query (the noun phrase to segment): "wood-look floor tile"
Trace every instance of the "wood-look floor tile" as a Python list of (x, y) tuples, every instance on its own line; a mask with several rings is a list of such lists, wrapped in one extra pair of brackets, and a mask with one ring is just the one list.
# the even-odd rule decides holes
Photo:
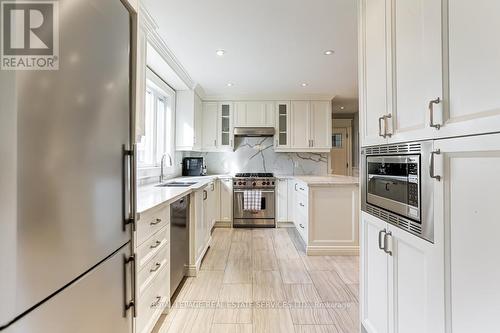
[(312, 282), (307, 272), (301, 259), (297, 258), (298, 259), (279, 259), (278, 262), (283, 282), (283, 283), (288, 284), (307, 284)]
[(334, 324), (337, 328), (339, 332), (346, 333), (357, 333), (360, 331), (359, 312), (359, 303), (348, 303), (341, 307), (335, 307), (329, 308), (330, 314), (334, 322)]
[(218, 300), (219, 304), (217, 310), (216, 308), (213, 322), (223, 324), (227, 323), (234, 324), (252, 324), (252, 309), (250, 306), (252, 299), (252, 284), (224, 284), (221, 289)]
[(339, 332), (335, 326), (333, 325), (295, 325), (295, 333), (345, 333), (343, 332)]
[(342, 303), (351, 302), (358, 302), (356, 297), (338, 275), (336, 272), (330, 271), (310, 271), (309, 273), (312, 280), (321, 298), (325, 302), (338, 302)]
[(335, 262), (334, 261), (332, 270), (336, 271), (342, 279), (346, 284), (358, 284), (359, 282), (359, 267), (356, 263), (350, 262), (345, 262), (341, 263)]
[(283, 289), (283, 285), (281, 277), (279, 271), (253, 271), (253, 301), (285, 301), (286, 297)]
[(230, 283), (244, 284), (248, 284), (252, 283), (252, 262), (251, 258), (241, 257), (243, 258), (239, 258), (229, 259), (227, 263), (224, 275), (223, 283), (227, 284)]
[(264, 237), (254, 236), (253, 239), (253, 250), (256, 251), (274, 251), (272, 238), (268, 237)]
[(252, 333), (253, 329), (253, 325), (251, 324), (213, 324), (212, 326), (211, 333)]
[(203, 301), (216, 300), (218, 299), (220, 288), (221, 290), (224, 275), (224, 271), (199, 271), (196, 277), (192, 281), (190, 286), (183, 300), (188, 301)]
[(232, 234), (232, 229), (228, 228), (216, 228), (212, 234), (212, 242), (211, 247), (215, 249), (222, 250), (226, 249), (227, 250), (228, 250), (231, 244)]
[(289, 238), (284, 238), (280, 239), (280, 238), (276, 239), (275, 237), (274, 242), (274, 246), (276, 255), (278, 259), (298, 259), (300, 258), (298, 253), (295, 247)]
[(355, 295), (358, 302), (359, 302), (359, 284), (349, 284), (347, 285), (351, 292)]
[(327, 309), (318, 294), (313, 284), (289, 284), (284, 286), (285, 293), (287, 298), (287, 301), (290, 305), (290, 311), (292, 318), (294, 324), (300, 324), (307, 325), (334, 324)]
[(198, 308), (196, 309), (175, 309), (175, 315), (169, 327), (164, 331), (160, 331), (163, 333), (210, 333), (211, 325), (214, 313), (214, 309), (204, 309)]
[(253, 328), (253, 333), (289, 333), (294, 332), (294, 328), (290, 313), (288, 309), (284, 308), (255, 308), (253, 312), (254, 317)]
[(252, 255), (252, 243), (250, 242), (233, 242), (229, 251), (229, 260), (250, 259)]
[(246, 242), (251, 243), (252, 241), (252, 230), (248, 229), (234, 229), (232, 235), (232, 242)]
[(267, 251), (265, 250), (253, 250), (253, 271), (273, 270), (275, 271), (279, 270), (277, 259), (274, 250)]
[(209, 249), (204, 258), (201, 266), (201, 270), (224, 270), (227, 262), (229, 251), (228, 249), (219, 249), (209, 248)]
[(312, 256), (302, 255), (300, 256), (305, 266), (308, 271), (321, 270), (326, 270), (324, 271), (332, 270), (333, 268), (333, 264), (331, 260), (329, 260), (329, 257), (325, 256)]

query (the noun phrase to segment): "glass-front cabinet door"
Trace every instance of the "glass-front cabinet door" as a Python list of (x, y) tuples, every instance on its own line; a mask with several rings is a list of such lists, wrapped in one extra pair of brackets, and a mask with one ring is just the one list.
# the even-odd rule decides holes
[(290, 146), (289, 140), (290, 128), (290, 102), (277, 102), (276, 107), (277, 116), (276, 125), (275, 142), (275, 146), (277, 149), (282, 148), (289, 148)]
[(219, 105), (219, 121), (218, 128), (219, 126), (218, 146), (223, 149), (225, 148), (232, 149), (234, 144), (233, 135), (233, 122), (232, 118), (233, 110), (233, 103), (229, 102), (220, 102)]

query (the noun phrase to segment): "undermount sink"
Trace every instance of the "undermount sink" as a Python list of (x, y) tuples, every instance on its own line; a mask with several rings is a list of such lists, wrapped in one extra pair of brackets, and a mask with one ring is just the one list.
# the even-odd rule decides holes
[(188, 187), (196, 184), (198, 182), (187, 182), (173, 181), (175, 182), (170, 182), (157, 185), (155, 186), (160, 187)]

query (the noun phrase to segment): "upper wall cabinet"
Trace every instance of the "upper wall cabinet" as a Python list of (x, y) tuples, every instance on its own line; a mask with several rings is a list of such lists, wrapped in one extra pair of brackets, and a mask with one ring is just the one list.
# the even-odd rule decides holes
[(291, 104), (291, 148), (298, 149), (302, 149), (306, 150), (310, 148), (310, 102), (308, 101), (292, 101)]
[(255, 101), (246, 102), (242, 101), (243, 102), (234, 102), (234, 127), (275, 127), (275, 112), (274, 110), (275, 106), (275, 102)]
[(361, 0), (360, 13), (360, 91), (361, 133), (363, 146), (386, 143), (391, 143), (477, 134), (500, 131), (500, 64), (498, 57), (500, 46), (495, 35), (500, 29), (500, 23), (495, 16), (500, 10), (500, 2), (486, 0), (474, 1), (462, 0), (446, 1), (446, 6), (440, 1), (426, 0), (404, 1), (376, 0)]
[(388, 100), (389, 83), (388, 80), (388, 51), (387, 44), (389, 27), (387, 24), (387, 19), (390, 15), (389, 0), (361, 0), (360, 11), (360, 27), (359, 31), (360, 35), (360, 60), (359, 64), (360, 76), (360, 91), (359, 95), (360, 101), (360, 134), (363, 145), (371, 145), (386, 143), (386, 131), (387, 118), (390, 114)]
[(498, 36), (500, 29), (500, 21), (497, 16), (500, 11), (500, 1), (482, 0), (453, 0), (448, 2), (447, 26), (445, 46), (448, 45), (445, 61), (447, 65), (444, 72), (446, 95), (445, 93), (445, 102), (444, 122), (438, 134), (443, 137), (500, 131), (500, 44)]
[(275, 146), (276, 150), (290, 148), (290, 102), (276, 102), (276, 117), (275, 140)]
[(219, 104), (216, 102), (203, 102), (202, 121), (202, 151), (216, 151), (218, 143), (218, 116)]
[(217, 146), (218, 150), (233, 150), (234, 145), (233, 128), (233, 102), (218, 102), (217, 133)]
[(432, 138), (437, 130), (436, 126), (442, 122), (442, 40), (442, 19), (441, 1), (431, 0), (392, 1), (392, 34), (390, 51), (392, 62), (392, 116), (390, 120), (392, 127), (390, 140), (399, 142), (419, 139)]
[(311, 127), (310, 131), (311, 145), (312, 149), (323, 149), (330, 150), (332, 142), (332, 118), (331, 101), (311, 101), (310, 125)]
[(197, 151), (201, 150), (202, 134), (202, 104), (201, 100), (195, 92), (191, 90), (187, 91), (178, 91), (176, 94), (177, 101), (176, 110), (176, 150), (181, 151)]

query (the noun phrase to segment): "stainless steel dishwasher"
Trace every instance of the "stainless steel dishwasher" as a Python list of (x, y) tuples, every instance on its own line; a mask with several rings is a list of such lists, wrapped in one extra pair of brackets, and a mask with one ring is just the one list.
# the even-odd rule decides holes
[(170, 296), (172, 296), (181, 282), (185, 274), (185, 267), (188, 263), (189, 243), (188, 230), (190, 201), (189, 194), (171, 204), (170, 209), (171, 224), (170, 235)]

